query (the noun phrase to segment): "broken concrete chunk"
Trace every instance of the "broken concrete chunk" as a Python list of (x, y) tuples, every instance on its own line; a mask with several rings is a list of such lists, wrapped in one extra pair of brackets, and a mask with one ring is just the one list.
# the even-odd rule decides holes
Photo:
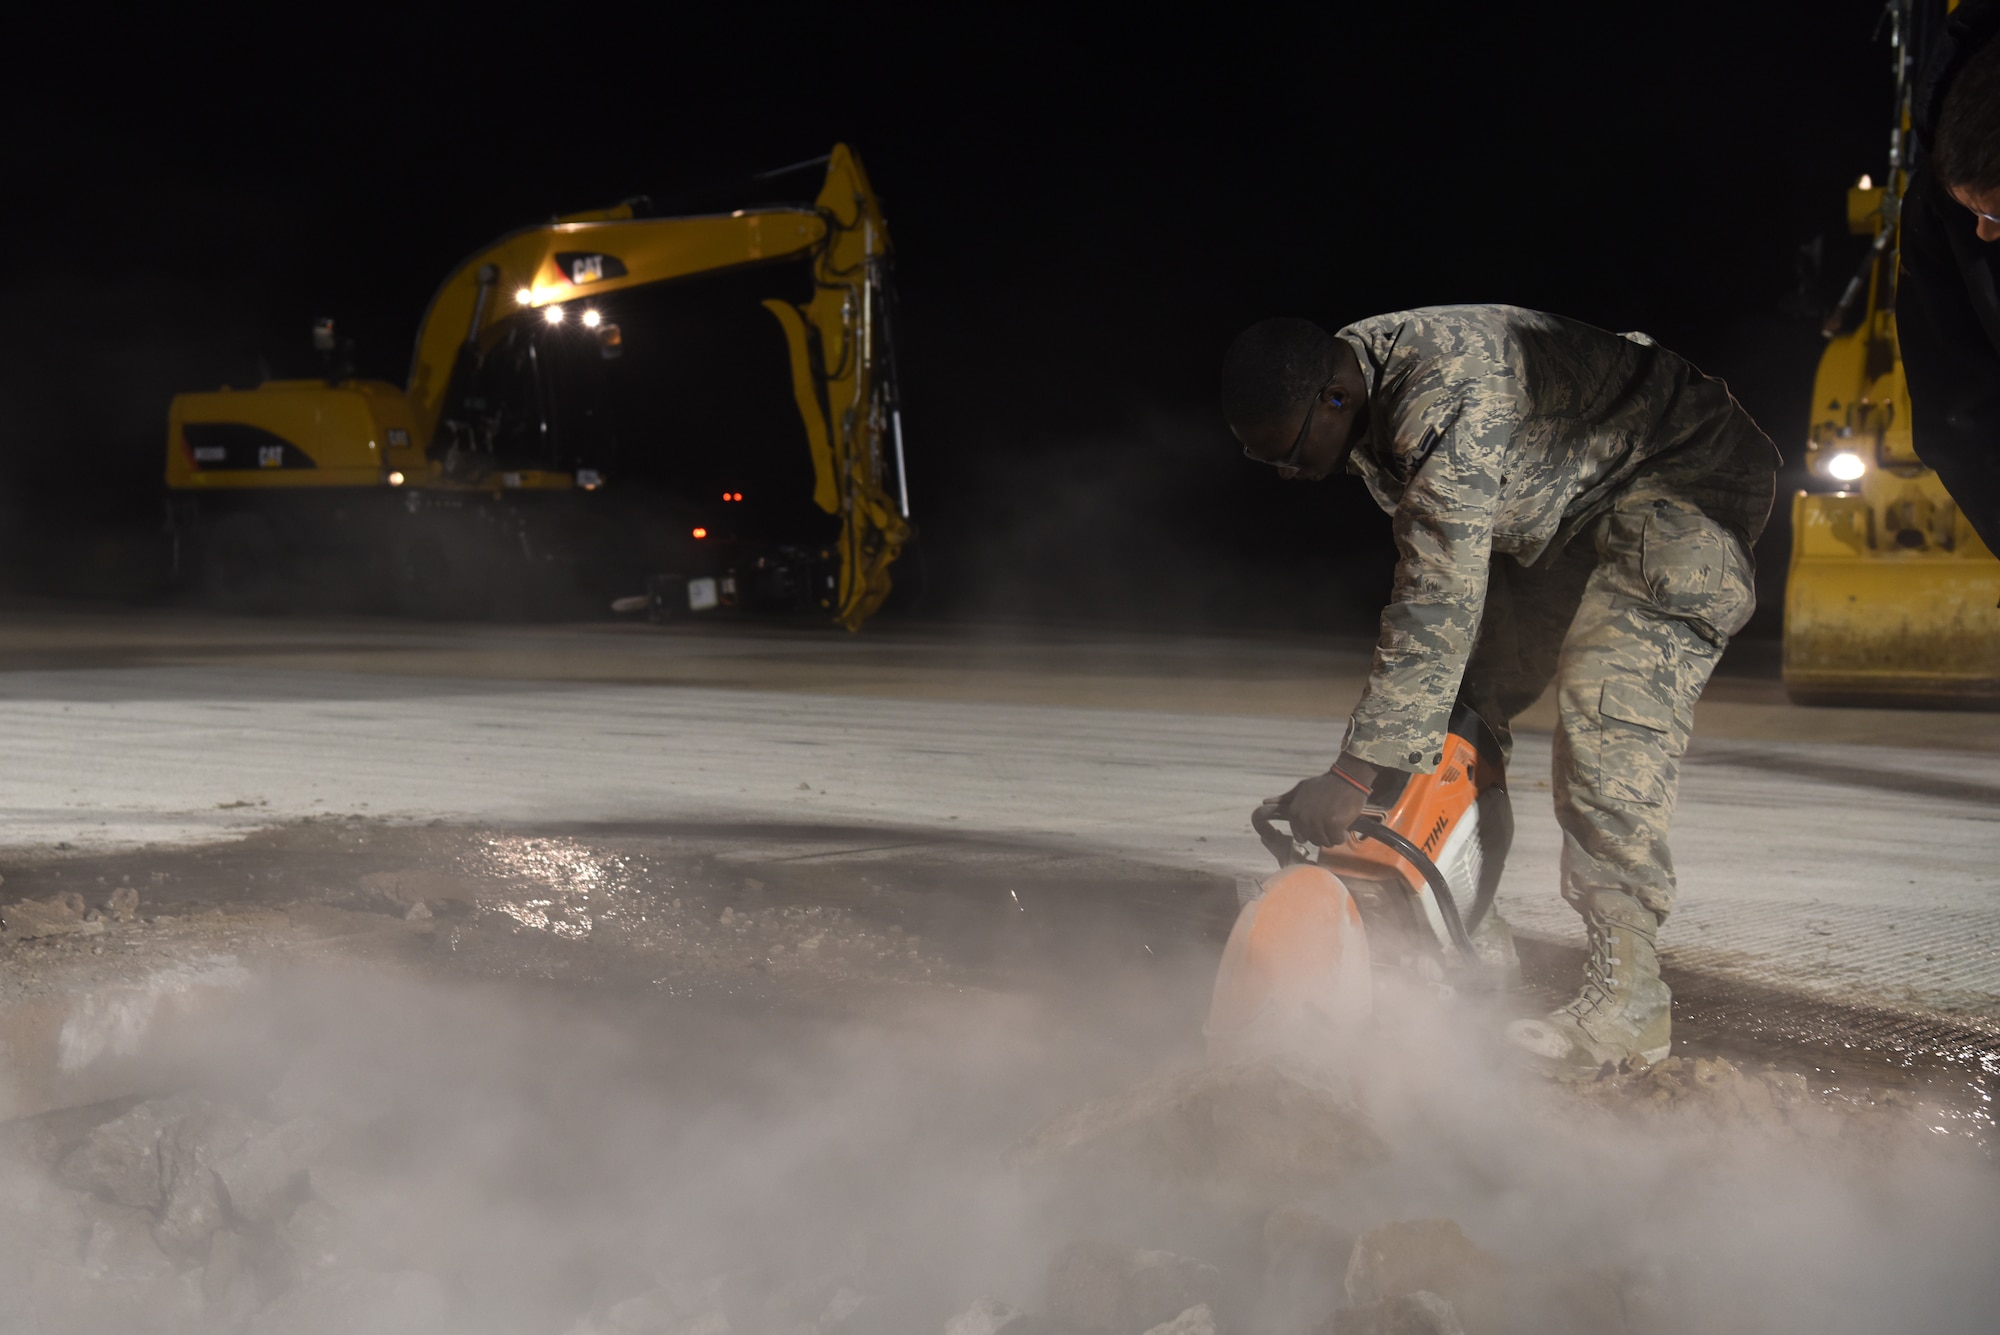
[(332, 1136), (327, 1126), (307, 1115), (254, 1134), (212, 1166), (230, 1210), (240, 1219), (263, 1225), (280, 1225), (309, 1192), (308, 1167), (323, 1153)]
[(192, 1256), (224, 1222), (226, 1213), (212, 1181), (199, 1182), (190, 1177), (181, 1187), (171, 1193), (153, 1230), (154, 1238), (161, 1248), (176, 1258), (184, 1260)]
[(1266, 1327), (1305, 1331), (1324, 1314), (1344, 1304), (1343, 1273), (1353, 1251), (1354, 1234), (1311, 1208), (1295, 1203), (1277, 1207), (1267, 1216), (1262, 1231), (1264, 1274), (1260, 1310)]
[(1218, 1296), (1222, 1281), (1216, 1267), (1165, 1251), (1143, 1251), (1103, 1242), (1077, 1241), (1062, 1248), (1052, 1260), (1049, 1276), (1048, 1314), (1053, 1324), (1086, 1335), (1138, 1335)]
[(1465, 1335), (1465, 1331), (1451, 1303), (1438, 1294), (1420, 1289), (1413, 1293), (1339, 1312), (1321, 1328), (1322, 1335), (1430, 1335)]
[(1656, 1117), (1707, 1121), (1722, 1125), (1790, 1119), (1816, 1106), (1810, 1087), (1801, 1073), (1773, 1070), (1750, 1070), (1721, 1057), (1669, 1057), (1655, 1064), (1576, 1087), (1572, 1093), (1599, 1103), (1620, 1114), (1637, 1118)]
[(145, 1278), (171, 1271), (175, 1268), (151, 1237), (152, 1215), (146, 1210), (89, 1198), (81, 1206), (84, 1218), (77, 1257), (91, 1272), (129, 1278)]
[(254, 1289), (249, 1248), (241, 1234), (227, 1229), (216, 1232), (211, 1238), (207, 1260), (200, 1273), (200, 1285), (205, 1298), (211, 1305), (222, 1303), (236, 1290), (248, 1285), (254, 1297)]
[(1353, 1104), (1300, 1075), (1266, 1063), (1248, 1063), (1175, 1074), (1053, 1117), (1030, 1133), (1008, 1156), (1011, 1165), (1029, 1179), (1062, 1188), (1145, 1187), (1231, 1209), (1266, 1208), (1308, 1192), (1330, 1188), (1389, 1158), (1386, 1146)]
[(81, 895), (74, 891), (65, 891), (44, 900), (24, 900), (0, 909), (0, 925), (8, 938), (19, 940), (48, 937), (86, 931), (94, 925), (85, 922), (88, 910)]
[[(1623, 1291), (1627, 1276), (1604, 1267), (1570, 1264), (1555, 1266), (1511, 1265), (1475, 1246), (1449, 1218), (1397, 1222), (1365, 1233), (1355, 1243), (1345, 1282), (1350, 1302), (1375, 1314), (1367, 1319), (1391, 1324), (1361, 1327), (1365, 1330), (1430, 1332), (1447, 1328), (1422, 1322), (1437, 1320), (1395, 1305), (1414, 1294), (1427, 1291), (1449, 1305), (1458, 1321), (1474, 1332), (1516, 1328), (1550, 1332), (1589, 1331), (1596, 1335), (1620, 1335), (1628, 1329), (1633, 1308)], [(1346, 1335), (1351, 1325), (1338, 1328)]]
[(1294, 1202), (1274, 1208), (1266, 1218), (1261, 1231), (1267, 1278), (1275, 1274), (1300, 1269), (1336, 1272), (1351, 1259), (1355, 1238), (1351, 1232), (1310, 1207)]
[(326, 1206), (340, 1219), (346, 1237), (354, 1244), (370, 1250), (397, 1245), (407, 1237), (408, 1220), (413, 1204), (406, 1186), (392, 1176), (335, 1165), (313, 1167), (309, 1177), (313, 1197)]
[(159, 1142), (162, 1187), (165, 1200), (153, 1233), (156, 1241), (171, 1256), (181, 1259), (192, 1257), (226, 1221), (226, 1207), (213, 1166), (238, 1150), (257, 1128), (242, 1112), (219, 1105), (197, 1104), (168, 1128)]
[[(1518, 1268), (1508, 1277), (1504, 1304), (1509, 1311), (1531, 1314), (1541, 1329), (1549, 1331), (1586, 1331), (1608, 1335), (1622, 1335), (1632, 1327), (1634, 1317), (1644, 1317), (1643, 1303), (1627, 1304), (1624, 1289), (1625, 1274), (1603, 1267), (1566, 1265), (1555, 1267)], [(1470, 1297), (1460, 1308), (1477, 1331), (1491, 1324), (1485, 1312), (1469, 1304), (1476, 1300)]]
[(156, 1209), (164, 1202), (158, 1145), (165, 1130), (182, 1112), (168, 1101), (152, 1100), (139, 1104), (120, 1116), (95, 1127), (75, 1150), (62, 1160), (57, 1174), (64, 1183), (120, 1204), (141, 1209)]
[(239, 1274), (248, 1274), (250, 1266), (248, 1246), (240, 1233), (225, 1229), (212, 1236), (207, 1260), (202, 1269), (201, 1280), (204, 1295), (212, 1302)]
[(1185, 1310), (1172, 1320), (1150, 1328), (1144, 1335), (1217, 1335), (1217, 1327), (1212, 1308), (1205, 1302)]
[(1028, 1335), (1033, 1321), (1026, 1313), (1002, 1301), (989, 1297), (981, 1297), (946, 1323), (943, 1335)]
[(354, 1249), (349, 1221), (324, 1200), (313, 1198), (300, 1202), (280, 1229), (280, 1237), (302, 1267), (325, 1268), (353, 1259), (350, 1254)]
[(109, 913), (112, 919), (122, 924), (130, 924), (137, 921), (139, 898), (137, 889), (130, 886), (122, 886), (112, 892), (108, 906)]
[(1492, 1288), (1501, 1278), (1501, 1262), (1469, 1241), (1456, 1222), (1447, 1218), (1395, 1222), (1367, 1231), (1355, 1241), (1344, 1280), (1349, 1301), (1358, 1307), (1424, 1290), (1455, 1300), (1468, 1293)]

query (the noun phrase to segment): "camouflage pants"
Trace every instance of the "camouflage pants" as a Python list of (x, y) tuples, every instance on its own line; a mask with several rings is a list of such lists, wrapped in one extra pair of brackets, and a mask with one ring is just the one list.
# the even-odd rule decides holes
[(1657, 493), (1627, 495), (1554, 560), (1530, 569), (1496, 555), (1478, 641), (1461, 692), (1512, 748), (1507, 723), (1541, 696), (1553, 677), (1559, 706), (1552, 779), (1557, 817), (1563, 832), (1563, 895), (1575, 906), (1594, 888), (1628, 892), (1664, 917), (1674, 901), (1675, 879), (1667, 838), (1677, 791), (1679, 761), (1689, 741), (1693, 707), (1731, 636), (1745, 625), (1754, 607), (1753, 566), (1743, 536), (1713, 519), (1691, 501)]

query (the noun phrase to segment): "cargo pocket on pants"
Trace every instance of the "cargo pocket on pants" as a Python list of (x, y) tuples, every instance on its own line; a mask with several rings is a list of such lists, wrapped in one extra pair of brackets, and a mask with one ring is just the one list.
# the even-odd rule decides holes
[(1740, 543), (1717, 523), (1703, 515), (1662, 503), (1645, 520), (1641, 542), (1641, 575), (1653, 600), (1664, 612), (1690, 623), (1703, 638), (1720, 647), (1747, 623), (1756, 605), (1752, 569)]
[(1597, 786), (1603, 795), (1638, 804), (1653, 805), (1665, 800), (1665, 778), (1675, 725), (1672, 707), (1655, 699), (1635, 682), (1610, 680), (1601, 687), (1598, 724)]

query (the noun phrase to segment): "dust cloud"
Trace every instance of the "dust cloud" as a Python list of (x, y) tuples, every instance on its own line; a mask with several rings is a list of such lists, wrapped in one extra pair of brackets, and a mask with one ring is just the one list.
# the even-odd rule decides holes
[[(1520, 1075), (1493, 1041), (1505, 1006), (1419, 987), (1387, 992), (1367, 1033), (1307, 1064), (1203, 1074), (1199, 1023), (1218, 943), (1197, 915), (1138, 914), (1082, 892), (1065, 920), (1060, 881), (1022, 873), (1021, 898), (1053, 917), (1052, 937), (993, 944), (1025, 913), (981, 881), (979, 901), (936, 910), (961, 930), (892, 944), (861, 915), (800, 905), (686, 900), (655, 906), (672, 928), (614, 970), (564, 970), (561, 954), (591, 947), (516, 912), (395, 901), (384, 928), (421, 942), (420, 952), (293, 960), (211, 1030), (172, 1096), (75, 1110), (8, 1127), (0, 1207), (0, 1329), (12, 1331), (374, 1331), (653, 1335), (945, 1331), (1142, 1332), (1179, 1314), (1126, 1303), (1191, 1301), (1178, 1329), (1283, 1335), (1388, 1329), (1385, 1302), (1475, 1331), (1987, 1331), (1999, 1306), (2000, 1191), (1985, 1145), (1933, 1130), (1919, 1107), (1842, 1104), (1795, 1075), (1679, 1058), (1653, 1073), (1570, 1087)], [(1134, 1132), (1120, 1156), (1023, 1155), (1049, 1119), (1122, 1097)], [(672, 958), (721, 937), (767, 943), (690, 972)], [(1359, 1148), (1333, 1169), (1303, 1159), (1331, 1137)], [(843, 951), (841, 967), (777, 966), (773, 960)], [(472, 954), (479, 932), (533, 949)]]

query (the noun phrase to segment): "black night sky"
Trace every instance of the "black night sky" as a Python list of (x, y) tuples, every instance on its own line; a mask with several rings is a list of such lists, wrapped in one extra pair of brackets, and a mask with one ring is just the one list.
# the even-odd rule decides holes
[[(1799, 5), (1739, 1), (1664, 6), (1331, 4), (1286, 6), (855, 9), (558, 6), (453, 12), (414, 7), (66, 9), (12, 25), (6, 303), (0, 309), (0, 580), (17, 593), (152, 597), (166, 405), (173, 392), (311, 371), (309, 320), (331, 313), (357, 341), (361, 372), (401, 382), (423, 303), (458, 259), (509, 227), (643, 193), (659, 199), (853, 143), (884, 199), (899, 255), (906, 418), (934, 612), (954, 615), (1341, 628), (1367, 624), (1387, 576), (1386, 525), (1356, 484), (1289, 487), (1238, 459), (1214, 409), (1214, 366), (1236, 328), (1267, 313), (1307, 314), (1331, 326), (1388, 308), (1461, 301), (1512, 301), (1654, 336), (1728, 382), (1788, 455), (1803, 429), (1817, 326), (1862, 244), (1843, 230), (1843, 189), (1884, 164), (1891, 90), (1874, 0)], [(1761, 551), (1769, 578), (1783, 573), (1783, 523)]]

